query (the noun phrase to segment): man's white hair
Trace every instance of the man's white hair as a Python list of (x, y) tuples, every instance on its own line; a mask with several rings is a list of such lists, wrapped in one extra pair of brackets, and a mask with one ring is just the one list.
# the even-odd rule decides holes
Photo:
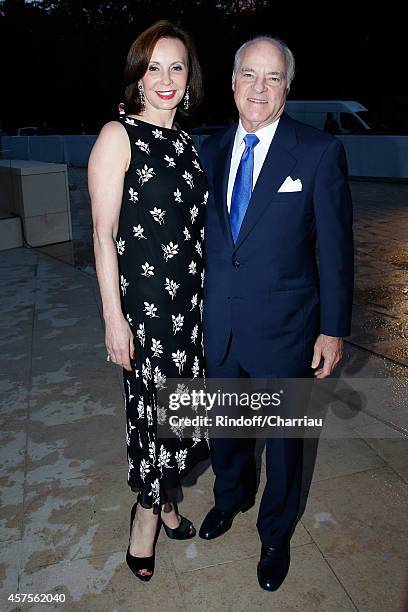
[(287, 83), (287, 89), (289, 89), (295, 73), (295, 61), (293, 53), (285, 43), (280, 39), (265, 35), (261, 36), (257, 36), (243, 43), (236, 52), (235, 54), (233, 70), (233, 78), (239, 69), (241, 62), (241, 57), (246, 49), (253, 44), (259, 41), (267, 41), (272, 43), (281, 50), (285, 58), (286, 71), (285, 76)]

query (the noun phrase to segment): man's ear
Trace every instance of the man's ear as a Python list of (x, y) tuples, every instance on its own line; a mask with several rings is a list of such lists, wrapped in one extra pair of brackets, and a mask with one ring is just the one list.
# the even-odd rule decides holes
[(232, 79), (232, 91), (235, 92), (235, 76), (233, 76)]

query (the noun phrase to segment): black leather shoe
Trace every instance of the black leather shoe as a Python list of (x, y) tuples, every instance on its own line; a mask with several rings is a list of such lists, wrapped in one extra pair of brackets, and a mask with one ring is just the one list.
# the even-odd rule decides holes
[[(129, 544), (126, 555), (126, 561), (129, 568), (136, 577), (145, 582), (149, 582), (153, 575), (155, 566), (155, 550), (152, 556), (146, 557), (137, 557), (130, 554), (130, 544)], [(131, 534), (140, 495), (131, 510), (130, 525), (130, 536)], [(154, 548), (155, 548), (160, 528), (160, 521), (158, 518), (158, 523), (154, 543)], [(140, 572), (144, 571), (150, 572), (148, 574)]]
[(179, 514), (180, 521), (180, 525), (176, 528), (170, 528), (162, 521), (163, 526), (166, 533), (169, 538), (174, 539), (181, 540), (185, 540), (193, 538), (196, 534), (196, 530), (191, 522), (185, 517)]
[(271, 591), (275, 591), (281, 586), (287, 575), (290, 564), (290, 542), (288, 542), (278, 547), (266, 547), (262, 546), (260, 560), (257, 567), (257, 572), (259, 584), (264, 590)]
[(222, 511), (214, 507), (213, 507), (206, 516), (199, 530), (199, 536), (204, 539), (210, 540), (218, 537), (227, 532), (231, 527), (235, 516), (240, 512), (246, 512), (255, 504), (254, 499), (251, 500), (233, 512)]

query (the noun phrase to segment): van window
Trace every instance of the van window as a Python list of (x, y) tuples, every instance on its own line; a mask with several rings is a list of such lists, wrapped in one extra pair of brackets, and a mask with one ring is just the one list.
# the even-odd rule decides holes
[(356, 113), (369, 127), (371, 131), (378, 133), (391, 134), (392, 132), (391, 128), (382, 122), (382, 120), (376, 113), (369, 111), (360, 111)]
[(363, 125), (353, 114), (346, 112), (341, 112), (340, 115), (341, 127), (347, 132), (360, 132), (366, 129)]

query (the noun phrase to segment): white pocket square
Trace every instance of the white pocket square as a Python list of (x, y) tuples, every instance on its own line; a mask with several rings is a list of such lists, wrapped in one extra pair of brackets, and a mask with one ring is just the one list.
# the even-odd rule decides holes
[(293, 180), (289, 175), (278, 190), (278, 193), (287, 192), (298, 192), (302, 191), (302, 183), (300, 179)]

